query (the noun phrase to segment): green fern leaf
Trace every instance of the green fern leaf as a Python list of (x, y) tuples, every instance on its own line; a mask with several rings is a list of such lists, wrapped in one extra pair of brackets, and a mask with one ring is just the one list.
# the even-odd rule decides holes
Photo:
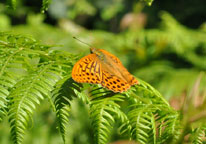
[(111, 128), (112, 128), (115, 121), (114, 116), (115, 115), (124, 121), (126, 120), (125, 115), (121, 112), (120, 107), (117, 103), (123, 101), (124, 96), (120, 95), (114, 95), (114, 93), (107, 93), (109, 94), (93, 91), (90, 102), (90, 117), (92, 121), (92, 127), (93, 125), (95, 135), (94, 135), (96, 143), (101, 144), (106, 144), (109, 140), (109, 135), (111, 132)]
[(137, 104), (136, 106), (134, 105), (132, 106), (132, 110), (128, 113), (128, 117), (129, 117), (132, 128), (131, 132), (132, 136), (132, 138), (138, 142), (143, 144), (150, 143), (156, 143), (156, 126), (154, 117), (155, 117), (153, 113), (151, 112), (155, 111), (155, 110), (152, 105)]
[(158, 112), (158, 118), (156, 120), (160, 123), (159, 128), (159, 140), (157, 140), (161, 143), (176, 143), (180, 136), (180, 130), (182, 129), (180, 123), (180, 118), (179, 114), (175, 111), (169, 110), (168, 112), (164, 107), (163, 110)]
[[(20, 44), (18, 40), (20, 39), (24, 39), (24, 37), (20, 37), (11, 35), (4, 33), (0, 33), (1, 38), (0, 41), (0, 97), (0, 121), (4, 115), (7, 113), (5, 109), (6, 109), (8, 100), (7, 99), (7, 98), (9, 94), (9, 89), (11, 89), (16, 83), (18, 79), (19, 78), (24, 75), (26, 74), (26, 68), (28, 65), (24, 63), (27, 61), (28, 61), (28, 55), (34, 54), (34, 55), (38, 55), (33, 53), (22, 47), (19, 48), (18, 45), (19, 44), (22, 46), (20, 41)], [(14, 43), (17, 42), (16, 44)]]
[[(131, 127), (132, 127), (131, 131), (131, 135), (132, 139), (144, 144), (147, 143), (156, 143), (163, 139), (168, 141), (169, 137), (167, 137), (169, 134), (175, 137), (176, 141), (179, 135), (178, 132), (180, 132), (180, 128), (178, 127), (179, 121), (179, 116), (176, 111), (175, 111), (170, 107), (168, 103), (161, 95), (158, 91), (157, 91), (151, 86), (145, 82), (141, 80), (139, 80), (139, 84), (131, 88), (131, 90), (125, 93), (127, 97), (129, 102), (130, 102), (129, 107), (131, 109), (128, 114), (128, 119), (129, 117)], [(163, 135), (157, 135), (157, 130), (161, 129), (156, 125), (161, 122), (164, 121), (165, 127), (164, 132), (160, 133)], [(173, 119), (174, 118), (178, 119), (177, 120)], [(171, 117), (173, 116), (173, 118), (168, 118)]]
[(203, 144), (203, 140), (206, 136), (206, 126), (202, 125), (204, 126), (199, 126), (201, 127), (196, 128), (193, 130), (192, 131), (190, 138), (189, 138), (191, 143), (196, 144)]
[[(53, 73), (52, 72), (51, 68), (52, 70), (53, 65), (51, 64), (47, 64), (49, 65), (42, 65), (36, 72), (29, 75), (20, 81), (16, 83), (9, 96), (10, 101), (9, 110), (9, 120), (11, 127), (11, 129), (12, 137), (15, 143), (21, 143), (22, 141), (24, 132), (29, 122), (29, 119), (33, 113), (34, 109), (35, 111), (36, 105), (40, 105), (40, 100), (42, 100), (49, 95), (49, 93), (53, 88), (55, 84), (60, 78), (59, 76)], [(51, 82), (49, 83), (45, 82), (47, 81), (42, 81), (46, 78), (48, 82), (49, 81)]]
[(67, 125), (69, 121), (68, 116), (69, 118), (70, 104), (71, 100), (72, 102), (73, 97), (77, 97), (75, 92), (73, 91), (75, 90), (80, 91), (80, 89), (81, 85), (74, 82), (70, 77), (70, 74), (68, 78), (68, 76), (63, 79), (57, 83), (57, 84), (54, 91), (53, 92), (54, 103), (55, 105), (57, 118), (58, 120), (59, 126), (58, 128), (62, 136), (64, 143), (66, 143), (66, 137), (65, 139), (66, 129), (66, 123)]

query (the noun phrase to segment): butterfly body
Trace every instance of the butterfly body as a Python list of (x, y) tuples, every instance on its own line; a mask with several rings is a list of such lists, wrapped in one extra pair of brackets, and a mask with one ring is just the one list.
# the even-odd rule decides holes
[(90, 48), (91, 54), (80, 59), (74, 66), (72, 72), (72, 78), (76, 81), (82, 83), (88, 83), (101, 84), (102, 86), (107, 88), (115, 92), (123, 92), (129, 89), (131, 85), (137, 84), (138, 82), (127, 70), (122, 64), (118, 58), (110, 53), (102, 49), (100, 49)]

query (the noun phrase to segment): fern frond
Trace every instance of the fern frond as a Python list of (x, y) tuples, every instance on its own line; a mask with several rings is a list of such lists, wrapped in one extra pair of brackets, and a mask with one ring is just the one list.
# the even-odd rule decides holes
[(68, 73), (71, 69), (75, 57), (70, 54), (66, 52), (56, 51), (51, 51), (47, 52), (50, 46), (41, 45), (37, 42), (31, 38), (15, 35), (4, 33), (0, 33), (0, 86), (0, 120), (5, 114), (7, 108), (8, 110), (9, 120), (11, 128), (11, 133), (14, 143), (21, 143), (23, 139), (23, 136), (29, 122), (32, 118), (32, 115), (37, 105), (39, 105), (41, 100), (47, 98), (50, 103), (55, 110), (55, 107), (52, 101), (51, 93), (54, 89), (54, 85)]
[(151, 104), (145, 105), (147, 104), (141, 104), (141, 102), (138, 102), (138, 103), (131, 105), (131, 111), (129, 111), (128, 116), (129, 117), (132, 128), (131, 132), (132, 138), (138, 142), (143, 144), (150, 143), (156, 143), (156, 129), (155, 116), (153, 112), (157, 111), (156, 110), (156, 108)]
[[(32, 57), (36, 57), (39, 54), (29, 50), (26, 48), (27, 44), (28, 41), (29, 44), (34, 43), (34, 41), (28, 38), (27, 38), (20, 36), (15, 36), (7, 34), (1, 33), (0, 34), (0, 97), (1, 95), (0, 102), (0, 120), (1, 120), (3, 115), (4, 117), (6, 113), (6, 106), (8, 101), (7, 98), (9, 94), (9, 89), (11, 89), (16, 83), (19, 78), (25, 75), (26, 75), (28, 66), (32, 64), (29, 63)], [(27, 43), (23, 40), (27, 39)], [(21, 47), (24, 45), (25, 47)], [(29, 54), (30, 58), (28, 56)]]
[(150, 85), (149, 84), (145, 82), (140, 79), (138, 79), (139, 83), (139, 84), (134, 86), (134, 87), (130, 88), (132, 89), (126, 93), (125, 94), (129, 97), (135, 97), (140, 100), (145, 102), (146, 103), (151, 104), (155, 104), (162, 105), (168, 107), (169, 107), (169, 104), (161, 94), (155, 89)]
[(161, 41), (165, 43), (165, 45), (170, 53), (174, 53), (178, 55), (180, 57), (184, 59), (192, 64), (196, 67), (201, 68), (199, 69), (205, 70), (206, 66), (206, 62), (205, 64), (206, 59), (204, 55), (200, 55), (194, 52), (200, 45), (205, 45), (205, 35), (203, 32), (196, 30), (192, 30), (187, 28), (182, 25), (172, 17), (169, 13), (165, 12), (161, 12), (161, 16), (163, 29), (161, 31), (159, 30), (151, 30), (145, 31), (145, 36), (148, 40), (151, 43), (155, 44), (155, 42)]
[(11, 71), (14, 69), (21, 69), (21, 62), (20, 64), (19, 59), (17, 62), (16, 54), (20, 52), (22, 50), (18, 50), (10, 51), (6, 49), (2, 48), (0, 48), (0, 97), (1, 95), (0, 100), (0, 120), (2, 116), (6, 114), (5, 111), (6, 113), (5, 109), (7, 104), (7, 97), (9, 94), (9, 93), (8, 89), (13, 87), (15, 85), (17, 77), (17, 75), (13, 75), (15, 74)]
[(8, 91), (1, 87), (0, 88), (0, 123), (2, 121), (3, 117), (5, 117), (7, 115), (6, 106), (7, 108), (6, 104), (8, 101), (6, 96), (4, 96), (9, 94), (9, 92)]
[(193, 130), (192, 131), (190, 138), (189, 138), (191, 143), (196, 144), (203, 144), (203, 139), (206, 138), (206, 126), (202, 125), (204, 126), (201, 126), (197, 128), (196, 128)]
[(66, 77), (57, 83), (54, 91), (53, 92), (54, 103), (55, 105), (56, 110), (56, 114), (58, 121), (59, 126), (58, 128), (61, 134), (62, 138), (65, 144), (66, 140), (65, 136), (66, 132), (66, 124), (68, 124), (69, 118), (68, 120), (70, 108), (70, 103), (75, 95), (75, 97), (77, 97), (75, 92), (73, 91), (75, 90), (79, 92), (80, 92), (80, 90), (81, 84), (78, 84), (73, 81), (70, 77)]
[(160, 124), (158, 128), (159, 132), (159, 137), (158, 142), (163, 143), (176, 143), (179, 138), (181, 134), (182, 126), (181, 128), (180, 118), (179, 114), (177, 112), (167, 111), (169, 112), (163, 111), (165, 112), (160, 112), (158, 113), (159, 118), (157, 118), (157, 120)]
[(151, 102), (153, 103), (160, 104), (165, 104), (163, 105), (169, 106), (169, 104), (163, 96), (155, 89), (150, 85), (149, 84), (145, 82), (140, 80), (140, 87), (138, 87), (139, 90), (141, 86), (142, 86), (147, 89), (144, 89), (144, 91), (148, 91), (150, 93), (145, 95), (147, 96), (147, 95), (151, 97), (155, 96), (154, 99), (151, 100), (155, 100)]
[[(131, 109), (128, 114), (128, 119), (129, 117), (131, 128), (132, 126), (131, 135), (132, 139), (133, 139), (140, 143), (156, 143), (161, 140), (159, 139), (163, 139), (167, 140), (169, 134), (176, 137), (180, 135), (176, 134), (181, 130), (177, 127), (180, 122), (179, 121), (179, 116), (176, 111), (171, 108), (168, 103), (163, 97), (160, 93), (151, 86), (145, 82), (141, 80), (139, 80), (139, 85), (137, 85), (131, 88), (131, 90), (125, 93), (127, 96), (128, 100), (130, 103), (130, 109)], [(163, 121), (164, 121), (165, 127), (166, 127), (163, 132), (161, 130), (158, 125)], [(169, 116), (178, 119), (177, 121), (174, 119), (169, 118)], [(158, 132), (160, 134), (157, 136)]]
[(35, 111), (36, 105), (40, 105), (40, 100), (42, 100), (50, 94), (50, 92), (55, 84), (60, 78), (60, 74), (58, 75), (56, 71), (56, 65), (53, 65), (53, 63), (48, 63), (48, 64), (40, 66), (38, 70), (34, 73), (32, 73), (20, 81), (16, 83), (9, 96), (10, 101), (9, 110), (9, 120), (11, 127), (11, 129), (12, 137), (15, 143), (21, 143), (22, 141), (24, 132), (29, 122), (29, 119), (33, 113), (34, 109)]
[(115, 115), (123, 121), (125, 121), (127, 120), (126, 115), (124, 115), (120, 109), (120, 105), (116, 103), (123, 101), (124, 96), (120, 95), (114, 95), (114, 93), (109, 93), (109, 94), (98, 92), (93, 92), (90, 102), (90, 117), (92, 121), (92, 124), (94, 131), (95, 142), (99, 144), (105, 144), (107, 143), (109, 139), (109, 135), (111, 132), (111, 128), (112, 128), (115, 121), (114, 117)]

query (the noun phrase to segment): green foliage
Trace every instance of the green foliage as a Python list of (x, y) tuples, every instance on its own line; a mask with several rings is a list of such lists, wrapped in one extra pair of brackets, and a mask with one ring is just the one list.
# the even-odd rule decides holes
[[(56, 115), (58, 120), (60, 133), (61, 133), (64, 142), (65, 144), (65, 132), (67, 122), (68, 124), (68, 120), (70, 109), (70, 104), (73, 98), (72, 96), (73, 96), (77, 97), (74, 91), (80, 91), (80, 88), (78, 84), (74, 83), (74, 81), (70, 78), (70, 74), (69, 76), (67, 76), (63, 79), (58, 82), (55, 87), (55, 88), (52, 93), (54, 100), (55, 107), (56, 111)], [(68, 79), (69, 78), (71, 79)]]
[[(90, 16), (94, 16), (98, 14), (98, 12), (100, 13), (100, 17), (105, 21), (111, 20), (112, 19), (116, 17), (123, 11), (125, 11), (124, 5), (126, 4), (124, 3), (129, 3), (129, 5), (134, 5), (132, 4), (136, 2), (128, 2), (124, 0), (115, 0), (99, 1), (83, 0), (79, 0), (77, 1), (73, 1), (68, 4), (66, 2), (62, 1), (57, 1), (51, 5), (56, 5), (56, 6), (60, 5), (64, 5), (64, 8), (62, 8), (67, 10), (67, 14), (70, 19), (75, 19), (82, 15)], [(66, 11), (63, 11), (59, 12), (54, 9), (56, 8), (55, 6), (51, 6), (51, 14), (56, 15), (54, 14), (60, 13), (62, 13)], [(141, 1), (151, 7), (153, 0), (141, 0)]]
[(196, 144), (201, 144), (204, 142), (202, 142), (204, 137), (206, 137), (206, 127), (204, 124), (203, 126), (196, 128), (192, 131), (190, 138), (190, 142)]
[(144, 0), (147, 5), (151, 6), (153, 1), (154, 0)]
[[(177, 132), (180, 130), (177, 126), (180, 122), (178, 113), (172, 109), (158, 91), (143, 81), (139, 80), (140, 83), (123, 94), (117, 94), (95, 87), (85, 95), (85, 92), (92, 87), (88, 85), (83, 86), (76, 83), (70, 78), (72, 65), (77, 58), (68, 53), (54, 50), (50, 50), (51, 46), (47, 46), (41, 45), (33, 39), (21, 36), (1, 33), (0, 49), (1, 53), (1, 92), (1, 118), (3, 118), (8, 115), (11, 131), (12, 139), (14, 143), (22, 143), (25, 132), (33, 118), (33, 114), (37, 107), (41, 104), (43, 100), (47, 99), (55, 112), (58, 120), (58, 126), (64, 142), (66, 143), (66, 125), (68, 122), (68, 118), (71, 107), (72, 99), (76, 97), (80, 99), (89, 106), (90, 117), (93, 129), (95, 143), (102, 144), (108, 143), (114, 124), (119, 121), (121, 124), (120, 133), (128, 135), (128, 137), (142, 143), (156, 143), (159, 141), (166, 141), (169, 137), (178, 138)], [(129, 107), (129, 111), (125, 112), (121, 110), (121, 102), (128, 102)], [(157, 127), (157, 123), (159, 123), (161, 128), (165, 127), (164, 131)], [(157, 130), (163, 131), (157, 136)]]
[(43, 13), (48, 10), (48, 8), (51, 2), (51, 0), (44, 0), (42, 1), (42, 5), (41, 12)]
[(16, 0), (7, 0), (7, 4), (9, 8), (14, 9), (16, 9), (16, 2), (17, 4)]
[(90, 116), (92, 121), (92, 125), (94, 133), (95, 139), (95, 143), (102, 144), (104, 144), (108, 142), (109, 137), (111, 134), (111, 129), (113, 126), (115, 122), (114, 116), (121, 120), (122, 123), (128, 122), (127, 116), (120, 110), (120, 105), (116, 104), (119, 102), (123, 101), (124, 96), (120, 95), (115, 95), (111, 93), (107, 94), (96, 90), (92, 93), (90, 107)]
[[(162, 6), (157, 4), (152, 9), (152, 19), (145, 12), (144, 6), (141, 2), (121, 0), (98, 1), (84, 0), (68, 1), (50, 0), (42, 0), (41, 12), (47, 11), (50, 4), (49, 14), (58, 24), (60, 29), (44, 23), (46, 16), (31, 14), (37, 11), (35, 6), (25, 5), (28, 1), (20, 0), (7, 0), (7, 6), (15, 11), (7, 9), (5, 3), (0, 3), (0, 26), (1, 30), (30, 35), (41, 41), (50, 45), (42, 45), (37, 41), (29, 36), (15, 35), (8, 33), (0, 33), (0, 143), (9, 143), (8, 129), (10, 125), (10, 133), (13, 143), (35, 143), (37, 138), (38, 143), (61, 143), (61, 136), (64, 143), (75, 144), (89, 144), (94, 143), (103, 144), (122, 139), (134, 140), (141, 144), (164, 143), (206, 143), (205, 108), (206, 80), (205, 75), (202, 71), (206, 71), (206, 36), (204, 23), (197, 29), (189, 29), (178, 22), (169, 14), (165, 12), (160, 13), (161, 22), (159, 28), (151, 29), (143, 29), (145, 23), (139, 27), (133, 27), (137, 23), (141, 23), (141, 18), (149, 20), (148, 25), (155, 25), (152, 20), (156, 15), (153, 10)], [(86, 84), (78, 84), (71, 79), (71, 70), (78, 57), (70, 54), (82, 51), (88, 53), (88, 48), (71, 39), (73, 35), (95, 47), (105, 49), (117, 55), (128, 69), (139, 78), (139, 85), (134, 86), (127, 92), (118, 94), (107, 91), (99, 86)], [(89, 20), (89, 26), (103, 29), (118, 30), (118, 34), (97, 30), (88, 31), (68, 20), (59, 20), (58, 18), (69, 18), (83, 25), (87, 25)], [(136, 22), (129, 23), (124, 30), (116, 26), (128, 15), (136, 17), (129, 17)], [(188, 14), (188, 8), (182, 6), (181, 17), (178, 13), (178, 20), (185, 19), (183, 23), (187, 23), (187, 18), (184, 14), (184, 10)], [(171, 101), (175, 101), (174, 95), (178, 99), (175, 105), (180, 112), (171, 108), (165, 98)], [(11, 26), (13, 23), (17, 24), (22, 22), (27, 15), (27, 24)], [(165, 5), (163, 1), (164, 9), (168, 9), (167, 5), (172, 6), (171, 1), (167, 0)], [(194, 15), (197, 6), (193, 5), (189, 15)], [(161, 92), (163, 96), (155, 89), (141, 79), (150, 83)], [(154, 0), (144, 0), (150, 6)], [(205, 8), (198, 7), (200, 12)], [(197, 18), (193, 22), (198, 23)], [(59, 137), (56, 128), (60, 133)]]
[[(71, 69), (77, 58), (66, 51), (75, 51), (81, 50), (88, 51), (88, 47), (79, 44), (73, 40), (71, 40), (72, 30), (67, 33), (62, 30), (53, 28), (42, 23), (43, 18), (41, 15), (35, 16), (31, 14), (28, 20), (28, 25), (12, 27), (14, 31), (32, 35), (46, 43), (64, 44), (63, 51), (57, 51), (57, 46), (50, 46), (40, 45), (37, 41), (32, 38), (5, 33), (1, 33), (0, 42), (0, 69), (0, 117), (1, 121), (8, 117), (11, 129), (12, 138), (15, 143), (19, 143), (23, 141), (25, 131), (30, 127), (30, 124), (33, 120), (33, 115), (37, 108), (41, 107), (41, 102), (47, 99), (55, 112), (57, 121), (57, 126), (65, 144), (70, 139), (83, 135), (89, 138), (81, 142), (79, 139), (78, 143), (95, 143), (107, 143), (114, 140), (112, 131), (118, 123), (119, 125), (118, 138), (131, 139), (138, 141), (140, 143), (174, 143), (183, 142), (185, 134), (190, 134), (189, 141), (196, 143), (204, 142), (205, 133), (204, 126), (200, 126), (206, 121), (194, 122), (195, 125), (187, 124), (191, 127), (185, 129), (183, 118), (192, 116), (183, 115), (173, 110), (159, 92), (145, 82), (140, 80), (140, 84), (134, 87), (128, 92), (121, 94), (108, 93), (103, 89), (92, 88), (92, 85), (80, 85), (72, 81), (70, 77)], [(79, 38), (99, 48), (103, 48), (116, 54), (131, 71), (141, 78), (151, 83), (160, 90), (167, 99), (174, 95), (178, 96), (191, 89), (192, 85), (200, 72), (205, 70), (205, 57), (204, 53), (205, 43), (205, 34), (200, 30), (195, 31), (182, 26), (167, 13), (162, 13), (162, 24), (160, 29), (146, 30), (142, 29), (136, 30), (129, 30), (117, 35), (100, 31), (93, 31), (94, 39), (88, 36), (88, 31), (80, 29), (76, 33)], [(88, 109), (90, 120), (89, 122), (83, 122), (77, 119), (73, 120), (73, 112), (76, 107), (72, 105), (77, 98), (85, 104)], [(201, 80), (198, 93), (204, 95), (205, 87), (205, 79)], [(187, 113), (194, 114), (198, 113), (202, 110), (195, 107)], [(67, 125), (74, 122), (81, 123), (81, 126), (76, 125), (71, 128)], [(87, 111), (84, 107), (77, 111)], [(87, 132), (92, 130), (92, 136)], [(73, 133), (68, 136), (67, 131)], [(80, 128), (83, 132), (79, 133)], [(170, 56), (175, 59), (169, 59)], [(178, 63), (175, 61), (178, 57)], [(89, 125), (87, 128), (83, 125)], [(181, 38), (185, 35), (185, 39)]]
[[(179, 134), (174, 132), (176, 132), (180, 131), (180, 128), (173, 128), (175, 127), (180, 123), (179, 114), (169, 107), (168, 103), (166, 102), (158, 92), (149, 85), (142, 81), (140, 81), (140, 85), (136, 86), (138, 88), (137, 89), (136, 93), (132, 93), (129, 100), (133, 102), (129, 105), (131, 109), (128, 115), (131, 122), (132, 130), (131, 132), (133, 139), (141, 143), (157, 143), (160, 141), (164, 141), (168, 139), (168, 137), (173, 137), (177, 140), (179, 136)], [(162, 128), (165, 126), (166, 127), (163, 131)], [(138, 102), (137, 99), (141, 99)]]
[[(56, 52), (52, 51), (48, 54), (48, 46), (39, 45), (35, 40), (21, 36), (17, 36), (1, 33), (1, 42), (0, 40), (1, 48), (1, 98), (2, 96), (1, 103), (1, 113), (5, 115), (5, 110), (8, 109), (8, 114), (9, 120), (11, 127), (11, 132), (14, 143), (21, 143), (22, 141), (24, 132), (26, 128), (37, 105), (39, 105), (41, 100), (47, 98), (51, 103), (52, 101), (50, 95), (51, 92), (54, 88), (55, 83), (61, 79), (66, 72), (69, 66), (71, 70), (71, 59), (69, 59), (70, 55)], [(59, 61), (63, 59), (65, 61)]]
[[(96, 13), (96, 11), (94, 7), (94, 6), (91, 5), (89, 1), (85, 0), (78, 0), (80, 1), (75, 1), (71, 4), (69, 5), (74, 7), (72, 11), (69, 11), (70, 14), (71, 12), (73, 16), (72, 16), (73, 18), (77, 16), (78, 14), (82, 14), (82, 13), (86, 14), (91, 15), (95, 13)], [(115, 11), (120, 8), (115, 7), (119, 5), (120, 5), (122, 1), (123, 0), (118, 0), (120, 1), (114, 1), (112, 5), (113, 6), (109, 8), (110, 10), (109, 12), (108, 10), (109, 17), (112, 17), (119, 11), (115, 12)], [(42, 5), (41, 12), (43, 13), (48, 10), (48, 8), (51, 2), (51, 0), (42, 0)], [(16, 9), (17, 1), (15, 0), (7, 0), (7, 4), (9, 8), (14, 9)], [(151, 5), (153, 0), (144, 0), (145, 3), (149, 5)], [(107, 11), (103, 10), (103, 15), (105, 15), (104, 13)], [(107, 9), (108, 9), (108, 7), (104, 7)], [(70, 15), (71, 17), (71, 14)]]
[[(51, 0), (42, 0), (42, 5), (41, 12), (43, 13), (48, 10), (49, 5), (51, 2)], [(6, 0), (7, 2), (7, 6), (12, 9), (15, 10), (17, 6), (17, 0)]]

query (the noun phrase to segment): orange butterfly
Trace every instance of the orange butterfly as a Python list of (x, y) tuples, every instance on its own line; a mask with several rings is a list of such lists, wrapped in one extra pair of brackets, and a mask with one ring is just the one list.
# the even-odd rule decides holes
[(74, 81), (81, 83), (87, 83), (100, 84), (108, 89), (113, 91), (114, 92), (119, 92), (121, 93), (127, 90), (133, 85), (138, 83), (138, 82), (127, 70), (122, 64), (118, 58), (110, 53), (102, 49), (100, 49), (90, 48), (91, 52), (92, 53), (80, 59), (74, 66), (72, 70), (72, 77)]

